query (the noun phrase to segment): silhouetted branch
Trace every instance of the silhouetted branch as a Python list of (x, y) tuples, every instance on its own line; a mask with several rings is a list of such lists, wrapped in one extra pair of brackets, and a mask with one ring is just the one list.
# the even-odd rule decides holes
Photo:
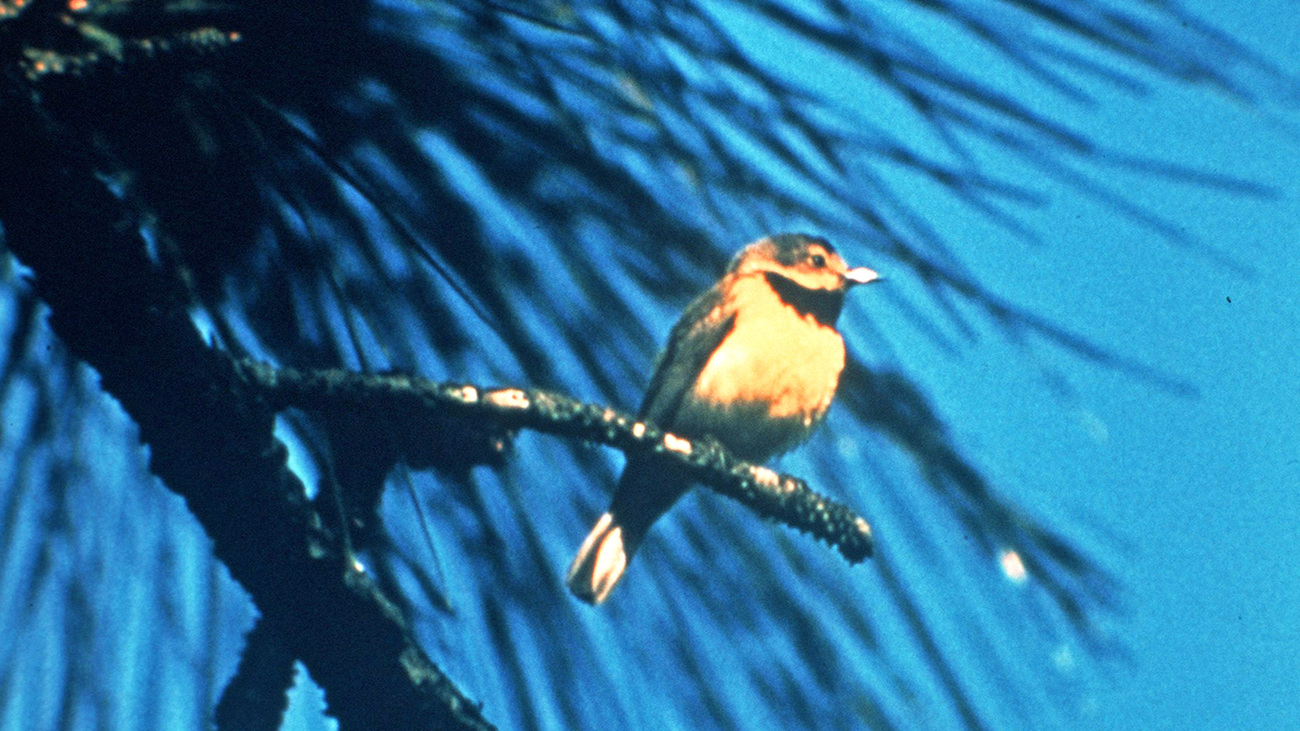
[(51, 308), (50, 325), (72, 352), (98, 370), (104, 389), (115, 397), (139, 427), (140, 439), (151, 448), (150, 469), (182, 497), (213, 540), (214, 551), (274, 625), (288, 650), (302, 661), (325, 690), (330, 711), (344, 728), (490, 728), (475, 704), (461, 694), (423, 652), (394, 604), (340, 546), (307, 500), (302, 483), (285, 467), (285, 448), (272, 436), (273, 413), (239, 377), (229, 356), (208, 346), (194, 326), (174, 281), (150, 260), (137, 223), (78, 153), (49, 133), (45, 120), (11, 96), (0, 102), (0, 128), (7, 130), (8, 153), (0, 158), (0, 214), (8, 247), (35, 273), (34, 290)]
[(283, 723), (283, 717), (288, 705), (288, 694), (293, 684), (295, 657), (283, 643), (270, 623), (260, 619), (245, 637), (245, 644), (236, 673), (224, 690), (214, 712), (214, 717), (218, 731), (277, 731)]
[(526, 428), (568, 438), (598, 442), (626, 451), (646, 451), (672, 458), (689, 467), (694, 477), (713, 490), (743, 504), (763, 516), (786, 524), (836, 547), (850, 563), (858, 563), (872, 554), (872, 537), (868, 522), (849, 508), (810, 489), (803, 480), (739, 460), (713, 440), (689, 441), (615, 410), (547, 391), (510, 388), (483, 389), (469, 384), (441, 383), (402, 374), (367, 375), (340, 370), (301, 371), (245, 361), (239, 363), (239, 371), (262, 389), (265, 400), (275, 409), (293, 407), (308, 411), (358, 410), (390, 423), (396, 418), (414, 430), (424, 419), (442, 422), (451, 417), (482, 433)]

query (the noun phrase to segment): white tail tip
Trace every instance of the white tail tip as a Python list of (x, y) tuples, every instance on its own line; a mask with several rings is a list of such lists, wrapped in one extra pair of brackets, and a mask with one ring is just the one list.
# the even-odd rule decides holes
[(624, 544), (622, 527), (613, 523), (613, 516), (606, 512), (598, 521), (581, 546), (566, 576), (566, 585), (576, 597), (588, 603), (597, 604), (603, 603), (625, 572), (628, 560)]

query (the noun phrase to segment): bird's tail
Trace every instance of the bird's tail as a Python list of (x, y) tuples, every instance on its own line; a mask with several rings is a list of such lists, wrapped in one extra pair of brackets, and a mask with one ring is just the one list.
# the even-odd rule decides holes
[(578, 598), (590, 604), (600, 604), (605, 600), (623, 575), (635, 547), (636, 539), (627, 533), (621, 525), (615, 522), (614, 516), (608, 512), (603, 514), (581, 545), (567, 573), (566, 583), (571, 592)]

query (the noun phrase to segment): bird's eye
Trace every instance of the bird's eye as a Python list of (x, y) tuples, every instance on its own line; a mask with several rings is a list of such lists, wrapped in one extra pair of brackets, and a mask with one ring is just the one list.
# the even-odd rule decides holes
[(814, 254), (810, 260), (813, 267), (818, 268), (822, 268), (826, 266), (827, 262), (825, 256), (818, 254)]

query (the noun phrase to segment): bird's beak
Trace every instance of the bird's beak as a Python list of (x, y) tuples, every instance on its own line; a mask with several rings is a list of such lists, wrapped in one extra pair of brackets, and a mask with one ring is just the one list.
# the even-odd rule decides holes
[(877, 281), (883, 281), (877, 272), (867, 267), (857, 267), (844, 272), (843, 277), (849, 286), (865, 284)]

